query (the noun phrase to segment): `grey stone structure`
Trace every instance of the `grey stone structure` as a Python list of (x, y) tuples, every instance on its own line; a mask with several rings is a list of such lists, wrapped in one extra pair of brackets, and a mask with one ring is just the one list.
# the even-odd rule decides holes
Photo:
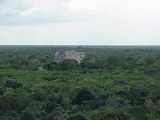
[(73, 50), (69, 50), (71, 51), (64, 51), (56, 52), (55, 55), (54, 60), (58, 62), (59, 61), (66, 59), (73, 59), (77, 61), (78, 63), (78, 65), (81, 61), (81, 60), (85, 58), (85, 53), (83, 52), (76, 52)]

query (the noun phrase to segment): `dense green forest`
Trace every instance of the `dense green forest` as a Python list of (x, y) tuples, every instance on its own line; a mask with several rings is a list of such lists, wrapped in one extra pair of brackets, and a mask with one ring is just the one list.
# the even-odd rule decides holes
[[(0, 46), (0, 120), (160, 120), (160, 46)], [(79, 64), (74, 60), (68, 59), (58, 62), (53, 61), (56, 51), (74, 50), (86, 53), (85, 59)]]

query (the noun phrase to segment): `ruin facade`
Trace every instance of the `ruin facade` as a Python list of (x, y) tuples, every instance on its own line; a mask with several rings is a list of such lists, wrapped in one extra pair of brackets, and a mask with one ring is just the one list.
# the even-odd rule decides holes
[(65, 59), (73, 59), (77, 61), (78, 63), (78, 65), (81, 61), (82, 60), (85, 58), (85, 53), (83, 52), (76, 52), (73, 50), (69, 50), (71, 51), (64, 51), (56, 52), (55, 55), (54, 60), (58, 62), (59, 61), (61, 61)]

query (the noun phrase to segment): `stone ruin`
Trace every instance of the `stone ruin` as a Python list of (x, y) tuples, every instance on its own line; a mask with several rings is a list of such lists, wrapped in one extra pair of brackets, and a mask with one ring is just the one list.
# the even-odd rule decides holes
[(58, 62), (59, 61), (61, 61), (65, 59), (73, 59), (77, 61), (79, 65), (82, 59), (83, 60), (85, 57), (85, 53), (83, 52), (76, 52), (73, 50), (69, 50), (71, 51), (64, 51), (56, 52), (55, 55), (54, 60)]

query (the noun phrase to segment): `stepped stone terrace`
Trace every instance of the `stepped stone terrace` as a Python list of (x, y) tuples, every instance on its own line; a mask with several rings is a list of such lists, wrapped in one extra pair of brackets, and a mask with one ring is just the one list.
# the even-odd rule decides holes
[(54, 60), (58, 62), (59, 61), (61, 61), (65, 59), (73, 59), (77, 61), (79, 65), (79, 63), (85, 58), (85, 53), (83, 52), (76, 52), (73, 50), (69, 50), (71, 51), (64, 51), (56, 52), (55, 55)]

